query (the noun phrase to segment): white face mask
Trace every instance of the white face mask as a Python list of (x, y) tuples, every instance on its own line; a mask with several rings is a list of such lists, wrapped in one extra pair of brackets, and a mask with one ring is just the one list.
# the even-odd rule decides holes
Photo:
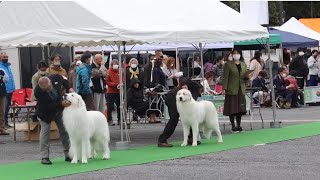
[(131, 68), (136, 68), (137, 66), (137, 64), (131, 64)]
[(239, 61), (241, 56), (239, 55), (241, 54), (235, 54), (234, 53), (233, 58), (235, 61)]
[(284, 73), (281, 75), (283, 78), (287, 77), (287, 75), (288, 74)]
[(113, 69), (118, 69), (119, 67), (119, 65), (114, 64), (113, 67)]
[(301, 51), (297, 54), (300, 56), (303, 56), (304, 54), (305, 53)]

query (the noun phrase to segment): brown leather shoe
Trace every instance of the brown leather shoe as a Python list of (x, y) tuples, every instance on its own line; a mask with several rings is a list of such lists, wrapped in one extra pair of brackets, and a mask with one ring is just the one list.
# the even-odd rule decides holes
[(8, 133), (5, 129), (1, 128), (3, 129), (0, 129), (0, 135), (10, 135), (10, 133)]
[(169, 147), (173, 147), (173, 145), (166, 142), (167, 143), (158, 143), (158, 147), (167, 147), (168, 148)]

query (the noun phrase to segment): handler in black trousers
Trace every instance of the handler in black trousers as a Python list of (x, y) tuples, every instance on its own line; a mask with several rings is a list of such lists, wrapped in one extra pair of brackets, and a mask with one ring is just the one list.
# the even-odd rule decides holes
[[(194, 99), (197, 100), (197, 98), (201, 95), (201, 91), (202, 87), (199, 83), (189, 80), (184, 79), (186, 80), (181, 80), (179, 86), (169, 91), (165, 98), (164, 97), (166, 106), (167, 105), (170, 118), (164, 129), (163, 133), (159, 136), (158, 143), (158, 147), (173, 147), (173, 145), (168, 143), (167, 140), (174, 132), (179, 120), (179, 114), (177, 110), (176, 100), (176, 96), (177, 92), (181, 89), (187, 89), (191, 92)], [(189, 135), (189, 137), (188, 144), (192, 144), (192, 131)], [(197, 143), (200, 144), (200, 142)]]

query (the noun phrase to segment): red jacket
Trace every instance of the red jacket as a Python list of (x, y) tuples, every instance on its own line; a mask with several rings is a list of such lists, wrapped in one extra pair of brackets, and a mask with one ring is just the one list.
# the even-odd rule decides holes
[(120, 90), (118, 89), (119, 81), (119, 71), (117, 70), (115, 70), (111, 68), (109, 68), (107, 77), (106, 78), (106, 84), (108, 85), (107, 92), (108, 93), (113, 94), (120, 93)]
[(297, 82), (297, 81), (295, 77), (288, 77), (290, 78), (286, 78), (285, 83), (286, 81), (286, 86), (290, 85), (291, 84), (295, 85), (293, 86), (295, 87), (290, 89), (297, 90), (299, 88)]

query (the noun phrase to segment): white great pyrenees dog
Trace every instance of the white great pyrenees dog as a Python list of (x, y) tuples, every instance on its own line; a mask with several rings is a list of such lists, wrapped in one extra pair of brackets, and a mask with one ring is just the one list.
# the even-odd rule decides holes
[(99, 149), (103, 149), (103, 159), (108, 160), (110, 157), (110, 152), (109, 145), (110, 139), (109, 128), (106, 117), (101, 112), (97, 111), (87, 111), (86, 106), (81, 96), (75, 93), (69, 93), (64, 96), (64, 100), (69, 102), (72, 104), (68, 107), (64, 108), (63, 115), (63, 122), (70, 139), (70, 156), (72, 159), (71, 163), (77, 163), (80, 158), (82, 163), (88, 163), (87, 158), (91, 158), (96, 156), (96, 151)]
[(196, 101), (194, 100), (190, 91), (186, 89), (182, 89), (177, 92), (176, 99), (177, 109), (181, 119), (183, 130), (184, 140), (181, 146), (186, 146), (189, 133), (191, 127), (193, 135), (193, 141), (192, 146), (197, 146), (197, 140), (201, 140), (200, 139), (199, 129), (203, 130), (203, 134), (208, 140), (211, 136), (213, 131), (215, 131), (217, 135), (217, 139), (219, 143), (222, 143), (223, 141), (219, 126), (218, 119), (218, 115), (215, 107), (212, 102), (208, 101)]

